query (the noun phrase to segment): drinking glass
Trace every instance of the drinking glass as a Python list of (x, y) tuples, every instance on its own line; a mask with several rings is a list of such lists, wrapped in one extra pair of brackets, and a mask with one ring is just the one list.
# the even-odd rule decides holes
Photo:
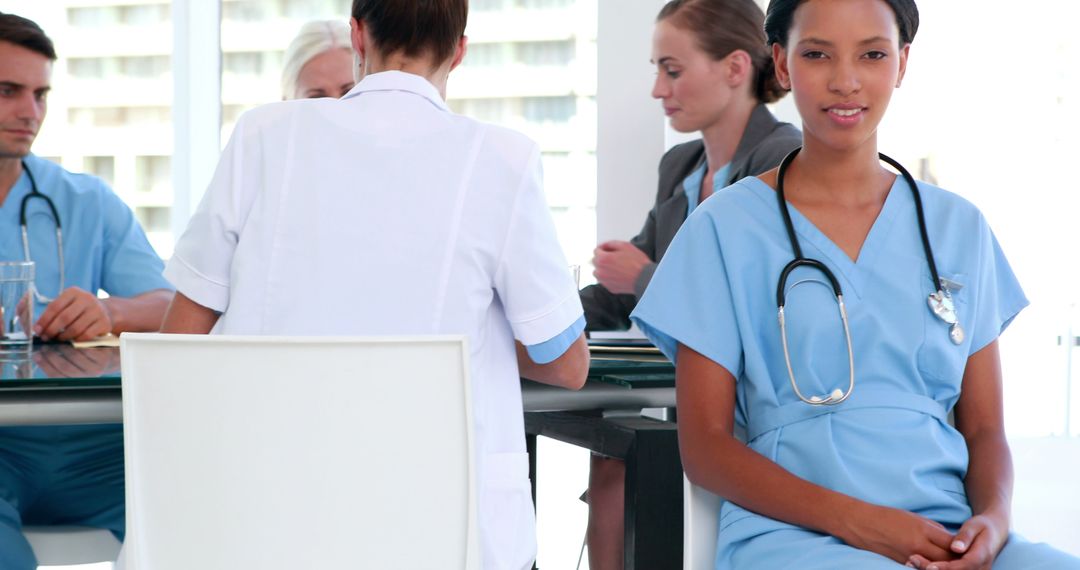
[(33, 297), (34, 277), (34, 263), (30, 261), (9, 261), (0, 263), (0, 355), (11, 355), (26, 354), (31, 350), (34, 303)]

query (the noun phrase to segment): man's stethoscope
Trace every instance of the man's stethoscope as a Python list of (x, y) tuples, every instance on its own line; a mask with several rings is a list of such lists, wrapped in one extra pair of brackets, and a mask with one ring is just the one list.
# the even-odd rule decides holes
[[(838, 280), (828, 267), (820, 261), (804, 257), (794, 229), (784, 194), (784, 180), (787, 169), (802, 148), (797, 148), (786, 156), (779, 166), (776, 193), (781, 213), (795, 258), (783, 268), (778, 281), (777, 292), (778, 315), (783, 350), (788, 373), (792, 388), (801, 401), (813, 405), (834, 405), (845, 401), (853, 391), (855, 379), (852, 344), (849, 325), (841, 288)], [(836, 296), (847, 345), (849, 371), (849, 384), (846, 391), (836, 389), (826, 396), (805, 397), (799, 389), (793, 371), (788, 346), (784, 312), (787, 281), (790, 274), (797, 268), (803, 266), (818, 270), (827, 278)], [(939, 276), (929, 240), (920, 192), (912, 175), (898, 162), (879, 152), (879, 158), (893, 167), (903, 176), (913, 194), (923, 248), (935, 289), (928, 297), (929, 308), (937, 317), (950, 326), (949, 337), (954, 344), (960, 345), (964, 339), (964, 331), (959, 323), (952, 297)]]
[[(57, 251), (59, 263), (59, 287), (58, 292), (63, 292), (65, 283), (65, 268), (61, 224), (57, 209), (49, 197), (39, 192), (33, 175), (25, 161), (22, 161), (22, 167), (29, 179), (31, 186), (31, 192), (23, 197), (20, 206), (20, 225), (24, 257), (24, 261), (32, 261), (29, 245), (27, 218), (27, 206), (31, 199), (39, 199), (44, 201), (52, 215), (56, 225)], [(43, 295), (34, 287), (34, 295), (37, 301), (43, 303), (50, 303), (53, 299)]]

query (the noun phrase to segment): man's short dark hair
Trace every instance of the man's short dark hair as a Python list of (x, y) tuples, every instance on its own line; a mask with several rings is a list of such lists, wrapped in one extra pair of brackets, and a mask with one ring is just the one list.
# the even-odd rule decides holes
[(386, 55), (401, 52), (407, 57), (431, 56), (438, 66), (454, 54), (457, 44), (464, 34), (468, 10), (468, 0), (353, 0), (352, 17), (366, 24), (378, 50)]
[(57, 57), (53, 42), (35, 22), (19, 16), (0, 12), (0, 42), (7, 42), (38, 53), (46, 57), (51, 61), (55, 61)]

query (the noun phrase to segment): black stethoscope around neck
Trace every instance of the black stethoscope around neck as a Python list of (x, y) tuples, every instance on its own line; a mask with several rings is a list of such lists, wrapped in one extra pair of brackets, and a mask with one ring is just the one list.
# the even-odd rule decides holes
[[(851, 395), (855, 384), (854, 361), (849, 322), (839, 281), (830, 269), (821, 261), (804, 256), (792, 222), (784, 191), (784, 181), (787, 170), (800, 151), (801, 147), (789, 153), (780, 164), (777, 176), (776, 197), (795, 258), (784, 267), (778, 280), (777, 291), (778, 318), (785, 361), (792, 388), (802, 402), (812, 405), (834, 405), (843, 402)], [(793, 372), (788, 345), (785, 317), (784, 313), (788, 278), (799, 266), (818, 270), (827, 278), (836, 298), (846, 340), (849, 366), (849, 382), (847, 390), (835, 389), (828, 395), (807, 397), (800, 391)], [(950, 326), (948, 334), (951, 341), (958, 345), (964, 341), (964, 332), (958, 320), (955, 307), (948, 289), (943, 284), (939, 276), (928, 235), (920, 192), (912, 175), (899, 163), (886, 155), (879, 153), (879, 158), (897, 170), (907, 183), (913, 195), (923, 249), (931, 275), (934, 291), (928, 297), (928, 306), (937, 317)]]
[[(65, 280), (65, 274), (62, 231), (60, 218), (53, 202), (49, 197), (39, 192), (34, 176), (25, 161), (21, 161), (22, 170), (27, 174), (31, 187), (30, 193), (23, 197), (20, 204), (19, 217), (24, 257), (24, 261), (32, 261), (29, 244), (27, 216), (27, 207), (31, 200), (38, 199), (46, 204), (55, 222), (57, 243), (57, 253), (59, 265), (59, 283), (58, 294), (64, 290)], [(39, 303), (50, 303), (53, 299), (42, 295), (35, 286), (33, 289), (35, 298)]]

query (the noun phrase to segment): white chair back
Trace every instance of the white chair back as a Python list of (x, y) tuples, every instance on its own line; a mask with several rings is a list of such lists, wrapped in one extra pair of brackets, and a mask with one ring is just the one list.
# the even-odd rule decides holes
[(127, 503), (126, 569), (133, 570), (352, 568), (480, 568), (467, 354), (464, 337), (368, 338), (304, 338), (126, 334), (121, 339)]
[(718, 514), (723, 500), (716, 495), (691, 483), (684, 474), (684, 542), (683, 546), (684, 570), (712, 570), (715, 566), (717, 540), (718, 536)]

